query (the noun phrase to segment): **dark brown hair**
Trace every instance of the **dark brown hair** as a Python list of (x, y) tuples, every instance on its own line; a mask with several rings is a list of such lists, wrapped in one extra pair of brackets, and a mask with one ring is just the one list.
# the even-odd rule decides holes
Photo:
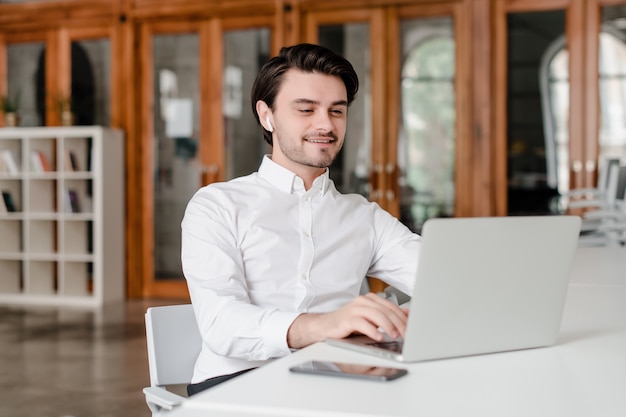
[[(277, 95), (283, 80), (283, 75), (290, 69), (297, 69), (305, 72), (325, 74), (341, 78), (346, 88), (348, 105), (354, 100), (359, 86), (358, 76), (350, 62), (340, 55), (322, 46), (304, 43), (280, 49), (278, 56), (272, 58), (263, 65), (254, 82), (251, 92), (251, 99), (252, 109), (257, 121), (261, 125), (256, 109), (256, 102), (262, 99), (272, 110)], [(272, 146), (272, 134), (264, 129), (264, 139)]]

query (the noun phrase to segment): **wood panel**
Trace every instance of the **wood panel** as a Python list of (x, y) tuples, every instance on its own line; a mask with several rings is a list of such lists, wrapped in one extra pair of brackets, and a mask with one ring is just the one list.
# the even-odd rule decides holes
[(205, 167), (202, 180), (202, 185), (225, 180), (225, 153), (224, 140), (225, 134), (222, 113), (222, 76), (224, 65), (223, 35), (220, 19), (213, 19), (202, 25), (201, 40), (203, 46), (201, 51), (200, 64), (201, 74), (208, 75), (201, 78), (202, 102), (201, 106), (202, 112), (200, 147), (200, 159)]
[[(398, 8), (391, 7), (386, 9), (386, 31), (381, 39), (384, 43), (386, 55), (378, 58), (386, 63), (385, 68), (384, 80), (386, 80), (384, 102), (387, 120), (392, 121), (401, 121), (401, 100), (400, 85), (402, 54), (399, 41), (400, 27), (400, 18)], [(385, 143), (388, 165), (390, 171), (386, 187), (394, 194), (388, 196), (392, 197), (387, 205), (387, 209), (393, 216), (400, 217), (400, 191), (398, 181), (399, 169), (397, 161), (398, 150), (399, 122), (394, 123), (386, 123), (385, 130)]]
[(494, 136), (493, 143), (494, 175), (495, 215), (502, 216), (507, 215), (507, 191), (508, 187), (507, 180), (507, 110), (507, 65), (506, 61), (507, 53), (507, 31), (508, 27), (506, 19), (507, 8), (504, 1), (493, 1), (494, 7), (494, 35), (493, 39), (494, 61), (493, 79), (491, 83), (493, 90), (491, 101), (493, 105), (492, 119)]
[(368, 8), (372, 9), (382, 7), (418, 6), (417, 7), (446, 4), (454, 4), (458, 0), (343, 0), (339, 1), (335, 0), (293, 0), (297, 2), (303, 12), (331, 11), (338, 10), (352, 10), (360, 8)]
[(140, 118), (137, 129), (136, 145), (139, 157), (133, 163), (139, 165), (138, 176), (138, 182), (141, 186), (141, 196), (135, 199), (138, 204), (135, 208), (141, 215), (138, 220), (136, 233), (141, 241), (141, 251), (139, 255), (140, 263), (139, 277), (142, 281), (141, 291), (143, 297), (151, 297), (153, 292), (154, 270), (154, 244), (152, 231), (154, 222), (154, 213), (152, 163), (154, 156), (152, 147), (148, 140), (154, 136), (151, 111), (154, 107), (154, 98), (152, 92), (154, 81), (153, 67), (152, 40), (154, 28), (146, 24), (141, 27), (140, 38), (140, 54), (139, 71), (142, 76), (138, 95), (140, 103)]
[(215, 17), (227, 17), (247, 15), (274, 15), (277, 9), (283, 4), (274, 0), (179, 0), (175, 2), (167, 0), (135, 0), (132, 9), (132, 17), (136, 19), (155, 19), (188, 16), (195, 20), (203, 20)]
[(455, 158), (455, 216), (462, 217), (475, 216), (473, 204), (473, 190), (476, 186), (475, 182), (480, 177), (473, 175), (474, 167), (478, 167), (474, 153), (474, 133), (472, 129), (473, 102), (471, 96), (478, 91), (472, 89), (473, 64), (472, 59), (473, 55), (471, 37), (472, 32), (471, 19), (465, 19), (464, 16), (471, 16), (471, 8), (468, 0), (455, 4), (452, 9), (454, 20), (455, 52), (456, 73), (455, 78), (456, 137)]
[(136, 27), (124, 22), (118, 30), (122, 33), (118, 51), (120, 59), (120, 73), (118, 93), (121, 100), (114, 105), (119, 104), (119, 122), (126, 135), (126, 225), (126, 254), (127, 276), (127, 294), (129, 298), (141, 298), (143, 294), (143, 269), (144, 237), (142, 232), (143, 220), (143, 206), (145, 193), (142, 172), (143, 166), (141, 133), (140, 128), (141, 118), (135, 115), (141, 115), (141, 101), (140, 89), (135, 87), (142, 85), (143, 53), (137, 54), (135, 47), (135, 40), (139, 38)]
[(47, 29), (80, 25), (84, 26), (101, 23), (110, 23), (119, 18), (120, 0), (66, 0), (64, 1), (28, 2), (12, 4), (0, 4), (0, 26), (3, 30), (18, 31), (39, 31)]
[(570, 155), (572, 163), (572, 174), (570, 178), (572, 187), (582, 186), (583, 178), (578, 171), (582, 169), (584, 154), (583, 146), (584, 142), (583, 136), (585, 119), (583, 112), (583, 94), (581, 89), (584, 73), (583, 66), (584, 52), (582, 14), (583, 9), (582, 2), (570, 0), (507, 0), (505, 1), (494, 1), (494, 18), (495, 22), (494, 43), (495, 64), (494, 69), (493, 123), (494, 128), (496, 157), (495, 162), (496, 195), (500, 196), (496, 202), (496, 214), (501, 215), (507, 215), (507, 204), (506, 197), (508, 188), (507, 179), (507, 105), (508, 101), (507, 92), (508, 78), (507, 69), (507, 17), (508, 13), (545, 11), (552, 10), (564, 10), (566, 14), (566, 32), (569, 54), (569, 67), (570, 85), (579, 87), (570, 89), (569, 125)]
[[(569, 119), (569, 137), (570, 145), (569, 149), (571, 165), (570, 188), (580, 188), (594, 185), (587, 182), (588, 178), (585, 167), (586, 156), (585, 151), (585, 142), (586, 120), (584, 111), (585, 91), (583, 87), (585, 76), (585, 55), (584, 28), (585, 24), (583, 16), (585, 6), (579, 1), (573, 1), (567, 9), (566, 28), (569, 57), (570, 102)], [(578, 86), (572, 89), (571, 86)]]
[(472, 165), (470, 169), (473, 178), (472, 185), (471, 206), (471, 216), (490, 216), (498, 213), (496, 209), (498, 197), (495, 186), (497, 153), (493, 151), (494, 147), (491, 121), (492, 105), (492, 60), (491, 27), (492, 16), (490, 0), (475, 0), (471, 2), (471, 10), (468, 15), (471, 16), (471, 31), (472, 47), (470, 64), (472, 68), (470, 79), (471, 110), (472, 158)]

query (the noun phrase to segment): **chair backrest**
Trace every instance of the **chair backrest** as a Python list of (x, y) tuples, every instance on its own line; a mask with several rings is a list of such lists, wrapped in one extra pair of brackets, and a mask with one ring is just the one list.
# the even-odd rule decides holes
[(621, 167), (618, 163), (617, 165), (611, 165), (609, 168), (606, 191), (607, 195), (606, 200), (610, 209), (614, 209), (615, 205), (619, 199), (620, 189), (619, 191), (620, 181), (620, 173)]
[(607, 157), (601, 164), (599, 168), (598, 182), (597, 187), (600, 191), (606, 191), (609, 187), (610, 178), (610, 174), (612, 171), (620, 166), (620, 158), (614, 157)]
[(617, 186), (616, 199), (623, 203), (626, 199), (626, 165), (620, 165), (617, 182)]
[(151, 386), (159, 386), (190, 383), (192, 376), (195, 362), (200, 352), (202, 341), (191, 304), (151, 307), (147, 309), (145, 316), (148, 357)]

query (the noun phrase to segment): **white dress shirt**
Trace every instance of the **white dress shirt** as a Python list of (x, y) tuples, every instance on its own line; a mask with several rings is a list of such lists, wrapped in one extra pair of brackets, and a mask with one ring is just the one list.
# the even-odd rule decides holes
[(192, 382), (197, 383), (211, 377), (232, 373), (260, 365), (273, 358), (290, 354), (286, 339), (288, 328), (299, 314), (309, 312), (316, 313), (334, 311), (359, 295), (364, 276), (374, 276), (410, 295), (418, 263), (420, 238), (383, 209), (359, 195), (338, 193), (327, 172), (315, 180), (312, 187), (306, 191), (302, 179), (265, 156), (257, 173), (222, 183), (213, 183), (198, 190), (188, 204), (182, 224), (182, 265), (203, 341), (202, 349), (196, 364)]

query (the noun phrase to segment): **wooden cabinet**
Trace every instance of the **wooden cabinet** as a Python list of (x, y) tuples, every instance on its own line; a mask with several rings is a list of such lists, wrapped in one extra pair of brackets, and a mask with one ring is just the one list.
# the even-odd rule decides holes
[[(0, 96), (17, 87), (8, 83), (10, 45), (37, 41), (46, 44), (46, 124), (60, 124), (55, 98), (72, 90), (71, 43), (106, 39), (110, 43), (109, 104), (110, 124), (125, 132), (127, 203), (127, 294), (132, 297), (185, 297), (187, 293), (179, 263), (167, 261), (178, 257), (177, 239), (182, 203), (189, 195), (179, 195), (171, 212), (169, 189), (184, 190), (176, 184), (176, 174), (187, 173), (185, 187), (225, 180), (255, 168), (256, 150), (242, 157), (243, 142), (255, 141), (255, 122), (231, 117), (225, 112), (224, 91), (234, 87), (243, 98), (249, 96), (249, 80), (267, 56), (275, 55), (282, 46), (306, 41), (341, 47), (351, 61), (356, 59), (363, 82), (355, 107), (344, 154), (359, 156), (341, 160), (342, 177), (336, 181), (356, 185), (351, 191), (360, 192), (398, 217), (422, 220), (417, 210), (449, 216), (494, 216), (537, 212), (533, 199), (539, 190), (545, 203), (555, 187), (534, 187), (544, 181), (543, 168), (527, 167), (526, 148), (535, 164), (542, 164), (543, 126), (519, 105), (526, 102), (534, 113), (541, 115), (536, 66), (545, 46), (553, 43), (557, 26), (545, 20), (552, 15), (568, 49), (566, 100), (560, 121), (567, 131), (566, 155), (556, 169), (566, 173), (567, 187), (592, 186), (603, 154), (623, 151), (623, 119), (606, 99), (608, 90), (614, 97), (621, 89), (608, 87), (624, 77), (621, 70), (603, 71), (599, 36), (606, 24), (623, 25), (625, 0), (176, 0), (50, 1), (0, 4)], [(453, 156), (445, 161), (445, 178), (418, 189), (416, 175), (427, 176), (437, 171), (424, 163), (435, 160), (428, 148), (410, 163), (406, 127), (433, 125), (439, 121), (429, 113), (407, 115), (403, 101), (406, 84), (444, 84), (450, 114), (427, 139), (453, 149)], [(420, 40), (443, 36), (448, 53), (443, 61), (449, 71), (404, 77), (403, 72), (413, 50)], [(189, 99), (193, 103), (192, 134), (182, 139), (167, 137), (161, 109), (169, 99)], [(161, 73), (178, 76), (177, 97), (159, 86)], [(182, 159), (175, 154), (182, 146), (184, 155), (192, 146), (195, 158)], [(242, 74), (242, 82), (227, 84), (229, 76)], [(609, 133), (605, 126), (609, 117), (618, 126)], [(243, 115), (251, 115), (249, 103), (241, 101)], [(531, 30), (541, 41), (536, 43), (526, 36)], [(516, 212), (512, 196), (523, 203)], [(534, 50), (531, 58), (519, 42)], [(164, 212), (168, 223), (161, 222), (159, 212)], [(255, 32), (263, 32), (260, 38), (249, 37)], [(419, 167), (407, 175), (407, 166)]]
[(0, 304), (100, 307), (106, 302), (124, 299), (125, 279), (123, 137), (120, 131), (95, 127), (71, 127), (67, 128), (0, 128), (0, 186), (3, 196), (0, 206)]

